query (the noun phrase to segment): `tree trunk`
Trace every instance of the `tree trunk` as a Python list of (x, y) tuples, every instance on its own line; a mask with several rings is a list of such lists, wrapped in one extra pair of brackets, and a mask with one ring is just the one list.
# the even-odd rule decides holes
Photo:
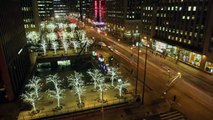
[(81, 96), (79, 93), (78, 96), (80, 105), (82, 103)]
[(119, 95), (121, 98), (122, 94), (122, 87), (120, 85), (119, 91)]
[(44, 48), (43, 47), (44, 55), (46, 55), (46, 49)]
[(114, 86), (114, 78), (112, 78), (111, 81), (111, 86)]
[(32, 104), (33, 108), (33, 111), (36, 111), (35, 102), (33, 100)]
[(54, 49), (55, 54), (56, 56), (56, 49)]
[(103, 97), (103, 91), (101, 89), (100, 94), (100, 100), (103, 101), (102, 95)]
[(57, 106), (60, 107), (60, 99), (58, 95), (57, 98)]

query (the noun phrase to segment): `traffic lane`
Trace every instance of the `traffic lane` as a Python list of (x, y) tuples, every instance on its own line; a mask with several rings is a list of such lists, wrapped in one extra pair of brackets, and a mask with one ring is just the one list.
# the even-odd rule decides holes
[[(196, 94), (196, 91), (192, 91), (188, 89), (190, 89), (189, 86), (186, 85), (181, 82), (185, 82), (186, 81), (182, 80), (170, 89), (170, 90), (167, 94), (166, 98), (173, 104), (171, 105), (187, 115), (188, 118), (193, 120), (195, 119), (202, 120), (211, 120), (211, 118), (213, 118), (212, 110), (210, 107), (206, 107), (209, 105), (204, 105), (206, 104), (200, 101), (200, 100), (190, 96), (192, 95), (190, 94)], [(174, 105), (173, 98), (175, 94), (177, 96), (175, 104)]]
[[(189, 82), (195, 85), (208, 94), (212, 96), (213, 96), (213, 85), (211, 83), (211, 79), (208, 83), (206, 79), (202, 79), (203, 77), (204, 76), (200, 77), (199, 78), (199, 73), (197, 77), (197, 74), (190, 73), (189, 74), (188, 69), (181, 69), (180, 67), (174, 66), (174, 62), (173, 65), (169, 64), (169, 62), (167, 62), (167, 65), (168, 66), (171, 68), (172, 68), (173, 71), (180, 72), (182, 73), (182, 77), (183, 77)], [(156, 59), (156, 57), (154, 57), (151, 56), (149, 52), (148, 57), (148, 65), (156, 66), (156, 65), (160, 67), (159, 69), (162, 69), (161, 64), (166, 64), (166, 63), (164, 58), (159, 58), (159, 55), (157, 58), (159, 59)], [(121, 48), (120, 46), (115, 46), (118, 48), (115, 48), (120, 50), (118, 51), (124, 51), (122, 52), (127, 54), (126, 55), (130, 54), (130, 55), (132, 54), (130, 50)], [(145, 53), (139, 53), (141, 54), (140, 56), (140, 60), (144, 61), (144, 57), (141, 56), (145, 56)], [(133, 51), (133, 56), (135, 57), (133, 58), (137, 58), (137, 54), (136, 52), (138, 51)], [(169, 71), (165, 70), (163, 71), (166, 73)], [(127, 52), (128, 50), (128, 54)], [(135, 59), (133, 59), (135, 60), (137, 59)], [(162, 60), (162, 59), (164, 59), (164, 60)], [(157, 61), (159, 62), (156, 62)]]

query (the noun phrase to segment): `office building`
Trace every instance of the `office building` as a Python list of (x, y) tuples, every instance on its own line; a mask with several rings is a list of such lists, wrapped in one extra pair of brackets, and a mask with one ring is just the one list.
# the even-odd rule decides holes
[(37, 0), (38, 6), (38, 10), (39, 16), (41, 21), (44, 21), (52, 18), (53, 17), (54, 17), (53, 0)]
[(70, 1), (70, 7), (71, 5), (70, 11), (73, 13), (79, 13), (80, 15), (80, 17), (82, 20), (86, 18), (90, 18), (90, 20), (93, 16), (93, 10), (92, 12), (93, 8), (92, 10), (93, 5), (91, 4), (93, 4), (93, 0), (76, 0), (78, 1), (74, 1), (71, 3)]
[(38, 31), (39, 29), (39, 18), (38, 11), (37, 0), (22, 0), (21, 5), (22, 12), (24, 24), (24, 26), (26, 33), (30, 32), (31, 31)]
[(69, 11), (69, 9), (68, 8), (62, 0), (53, 0), (53, 4), (54, 14), (55, 17), (62, 17), (68, 15)]
[(30, 65), (30, 61), (29, 57), (28, 50), (26, 47), (26, 38), (23, 20), (21, 8), (21, 0), (6, 0), (0, 1), (0, 35), (0, 87), (0, 102), (11, 101), (15, 99), (17, 97), (21, 90), (24, 82), (25, 82), (25, 78), (29, 70)]
[(184, 62), (200, 69), (208, 72), (213, 73), (213, 53), (212, 55), (213, 49), (213, 23), (211, 22), (213, 19), (213, 1), (211, 0), (167, 0), (168, 1), (162, 0), (142, 0), (142, 13), (141, 11), (142, 18), (141, 20), (142, 24), (141, 28), (143, 37), (142, 42), (146, 42), (156, 51), (166, 55), (170, 56), (178, 61)]
[(140, 28), (141, 18), (141, 1), (139, 0), (107, 0), (106, 5), (106, 18), (108, 30), (111, 34), (119, 38), (123, 38), (123, 39), (128, 41), (131, 43), (135, 43), (136, 39), (139, 39)]

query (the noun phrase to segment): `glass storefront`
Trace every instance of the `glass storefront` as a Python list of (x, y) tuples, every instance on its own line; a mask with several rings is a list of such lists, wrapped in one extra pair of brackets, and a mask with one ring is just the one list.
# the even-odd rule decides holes
[[(173, 58), (175, 60), (177, 59), (178, 49), (177, 47), (170, 45), (169, 45), (165, 43), (154, 40), (152, 43), (152, 49), (164, 56), (166, 57), (167, 56)], [(192, 52), (182, 49), (181, 48), (179, 56), (179, 60), (184, 61), (182, 62), (188, 63), (194, 66), (199, 67), (200, 67), (200, 64), (202, 59), (202, 55)]]
[(169, 45), (165, 43), (157, 41), (154, 41), (152, 44), (152, 48), (163, 55), (164, 56), (168, 56), (174, 59), (176, 58), (177, 48), (177, 47)]
[(185, 62), (195, 66), (200, 67), (201, 60), (202, 58), (200, 54), (196, 54), (196, 53), (185, 50), (181, 50), (180, 52), (180, 56), (179, 59)]

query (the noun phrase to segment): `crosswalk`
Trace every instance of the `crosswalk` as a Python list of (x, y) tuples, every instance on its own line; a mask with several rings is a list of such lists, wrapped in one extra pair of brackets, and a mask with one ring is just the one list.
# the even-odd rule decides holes
[(179, 111), (173, 110), (165, 113), (161, 113), (160, 116), (160, 120), (186, 120), (185, 116), (181, 113)]

